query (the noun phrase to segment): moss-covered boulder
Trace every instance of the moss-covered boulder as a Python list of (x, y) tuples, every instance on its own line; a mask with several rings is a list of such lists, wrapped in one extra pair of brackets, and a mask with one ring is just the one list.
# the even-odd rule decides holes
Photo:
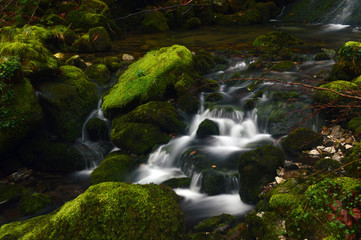
[(89, 34), (84, 34), (73, 43), (72, 46), (75, 51), (81, 53), (90, 53), (94, 52), (94, 50), (90, 40)]
[[(16, 65), (9, 65), (12, 60), (6, 59), (8, 60), (0, 59), (4, 62), (0, 63), (0, 107), (0, 154), (13, 150), (20, 142), (37, 130), (43, 119), (42, 111), (35, 95), (35, 92), (29, 80), (22, 77), (21, 72), (12, 76), (7, 72), (3, 71), (8, 71), (13, 67), (19, 67), (19, 63), (13, 62)], [(6, 69), (6, 66), (11, 67)], [(8, 82), (9, 77), (11, 82)]]
[(51, 196), (46, 194), (38, 193), (31, 194), (31, 193), (28, 194), (24, 193), (20, 201), (19, 206), (20, 210), (26, 215), (36, 214), (40, 211), (45, 209), (45, 208), (50, 206), (51, 202)]
[(113, 143), (118, 147), (125, 150), (138, 154), (145, 154), (150, 152), (155, 145), (167, 143), (171, 139), (168, 135), (161, 132), (159, 128), (151, 124), (145, 123), (134, 123), (124, 122), (126, 123), (121, 123), (115, 126), (111, 132), (111, 138)]
[(23, 72), (27, 75), (54, 72), (58, 65), (56, 60), (48, 49), (45, 48), (42, 42), (31, 39), (27, 40), (27, 39), (22, 41), (6, 42), (0, 42), (0, 57), (11, 56), (15, 56), (20, 58)]
[(194, 228), (195, 231), (200, 232), (213, 232), (217, 230), (217, 229), (221, 227), (228, 226), (229, 229), (235, 221), (235, 217), (231, 215), (227, 214), (223, 214), (221, 215), (212, 217), (204, 220), (197, 224)]
[(272, 212), (267, 212), (261, 213), (261, 215), (256, 212), (252, 212), (252, 213), (246, 215), (246, 221), (248, 228), (248, 239), (257, 239), (274, 240), (279, 239), (280, 233), (282, 229), (282, 226), (276, 213)]
[(115, 24), (105, 16), (102, 14), (88, 12), (84, 10), (80, 9), (79, 9), (71, 11), (67, 14), (65, 19), (75, 27), (78, 28), (88, 29), (101, 26), (105, 28), (110, 30), (111, 27), (115, 26)]
[(169, 27), (167, 23), (167, 20), (160, 11), (154, 11), (156, 12), (152, 12), (145, 15), (141, 23), (142, 30), (145, 32), (150, 33), (161, 32), (168, 31), (169, 29)]
[(130, 156), (120, 152), (112, 152), (107, 156), (95, 170), (91, 173), (90, 178), (91, 184), (94, 185), (103, 182), (124, 182), (128, 180), (127, 177), (128, 177), (132, 167), (134, 166), (134, 160)]
[(105, 140), (105, 141), (109, 139), (109, 131), (107, 123), (103, 120), (99, 118), (92, 118), (88, 120), (85, 126), (87, 136), (90, 140), (95, 141)]
[(90, 41), (94, 50), (97, 52), (103, 52), (110, 51), (112, 47), (112, 44), (109, 35), (107, 31), (104, 27), (100, 26), (101, 27), (91, 28), (88, 33), (89, 35)]
[(110, 72), (107, 67), (103, 64), (93, 64), (87, 68), (85, 72), (86, 75), (92, 80), (99, 84), (104, 84), (109, 82), (111, 77), (110, 74)]
[(217, 123), (209, 119), (204, 119), (206, 120), (202, 121), (198, 127), (196, 134), (198, 138), (204, 138), (208, 137), (212, 135), (219, 135), (219, 128)]
[(170, 133), (180, 133), (185, 131), (186, 125), (181, 121), (178, 118), (177, 110), (175, 109), (173, 105), (168, 102), (157, 101), (153, 101), (140, 106), (139, 106), (129, 113), (122, 116), (118, 117), (113, 120), (113, 125), (115, 126), (123, 122), (127, 122), (148, 123), (152, 124), (158, 127), (163, 131)]
[(63, 51), (69, 51), (71, 50), (71, 46), (76, 39), (77, 41), (77, 38), (74, 32), (68, 27), (61, 25), (56, 25), (51, 28), (52, 39), (51, 40), (47, 45), (53, 49), (59, 49)]
[(262, 187), (269, 183), (273, 181), (276, 175), (276, 171), (279, 167), (284, 165), (285, 156), (281, 149), (277, 148), (272, 145), (267, 145), (242, 154), (239, 158), (240, 189), (239, 191), (242, 201), (249, 203), (256, 203), (259, 199), (259, 195), (262, 190)]
[(297, 129), (293, 132), (289, 134), (286, 138), (282, 140), (282, 146), (285, 151), (295, 156), (301, 155), (301, 151), (306, 150), (312, 149), (314, 147), (321, 145), (322, 143), (323, 138), (321, 134), (315, 132), (310, 129), (306, 128), (301, 128)]
[(109, 57), (99, 58), (95, 59), (93, 63), (94, 64), (102, 64), (104, 65), (112, 72), (116, 71), (123, 66), (127, 64), (122, 63), (120, 58), (115, 56), (107, 56)]
[(3, 225), (0, 229), (0, 240), (10, 236), (18, 240), (31, 239), (136, 239), (142, 240), (155, 239), (184, 239), (184, 226), (183, 215), (177, 200), (177, 195), (169, 188), (164, 186), (150, 185), (136, 185), (121, 183), (108, 182), (91, 186), (87, 191), (52, 213), (27, 220)]
[(358, 143), (353, 147), (351, 151), (347, 152), (346, 157), (342, 159), (342, 164), (346, 165), (347, 164), (344, 168), (346, 171), (347, 176), (352, 177), (359, 177), (361, 174), (361, 161), (358, 160), (361, 158), (361, 143)]
[(193, 17), (189, 19), (186, 22), (185, 27), (188, 29), (195, 29), (200, 27), (202, 23), (200, 19), (196, 17)]
[(152, 51), (148, 53), (141, 59), (130, 65), (128, 68), (120, 77), (117, 84), (104, 96), (102, 108), (107, 113), (114, 111), (123, 111), (130, 110), (141, 104), (154, 100), (161, 100), (166, 94), (168, 89), (172, 87), (176, 83), (178, 75), (188, 70), (192, 63), (192, 53), (186, 48), (175, 44), (174, 46), (161, 49), (157, 51)]
[(344, 44), (340, 49), (338, 53), (339, 59), (339, 64), (338, 62), (339, 67), (351, 77), (354, 78), (360, 75), (361, 75), (361, 69), (360, 71), (361, 63), (361, 55), (360, 51), (361, 47), (361, 42), (349, 41)]
[[(329, 103), (334, 101), (338, 99), (343, 99), (343, 100), (347, 99), (334, 92), (344, 93), (342, 92), (350, 92), (350, 91), (358, 89), (358, 85), (354, 83), (346, 81), (340, 80), (339, 81), (335, 81), (321, 85), (320, 86), (321, 88), (325, 88), (325, 90), (316, 90), (313, 95), (313, 98), (315, 102), (320, 103)], [(331, 89), (329, 90), (326, 89)]]
[(49, 13), (51, 14), (44, 15), (40, 20), (41, 23), (47, 26), (60, 25), (67, 26), (68, 24), (68, 23), (65, 19), (60, 16), (53, 13)]
[(60, 72), (60, 77), (57, 82), (49, 82), (40, 85), (40, 102), (45, 113), (49, 130), (61, 138), (70, 141), (74, 140), (80, 136), (82, 123), (93, 108), (96, 106), (97, 96), (95, 89), (95, 85), (89, 81), (87, 76), (83, 73), (81, 69), (71, 66), (66, 65), (59, 68)]

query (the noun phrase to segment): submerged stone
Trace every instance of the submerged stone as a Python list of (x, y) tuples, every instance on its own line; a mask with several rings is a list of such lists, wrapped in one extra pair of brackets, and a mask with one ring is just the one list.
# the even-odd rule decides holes
[(120, 77), (117, 84), (103, 97), (103, 103), (102, 108), (107, 113), (114, 111), (122, 112), (130, 110), (141, 104), (154, 100), (161, 100), (165, 95), (168, 89), (174, 86), (178, 76), (184, 71), (188, 71), (192, 63), (192, 53), (186, 48), (175, 44), (174, 46), (160, 49), (161, 50), (148, 52), (143, 58), (130, 65), (128, 68)]
[(176, 194), (169, 188), (165, 186), (151, 185), (136, 185), (121, 183), (108, 182), (92, 186), (84, 193), (80, 195), (75, 199), (66, 203), (59, 209), (49, 214), (29, 219), (24, 221), (16, 222), (4, 225), (0, 229), (0, 240), (10, 236), (16, 239), (22, 240), (29, 239), (100, 239), (137, 239), (141, 240), (158, 239), (170, 239), (179, 240), (184, 239), (184, 224), (183, 215)]

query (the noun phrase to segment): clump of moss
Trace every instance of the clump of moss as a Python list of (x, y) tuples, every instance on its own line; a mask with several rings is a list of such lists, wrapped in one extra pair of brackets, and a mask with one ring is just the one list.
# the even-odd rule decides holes
[(352, 130), (356, 133), (361, 132), (361, 116), (357, 116), (359, 117), (355, 117), (351, 119), (348, 123), (348, 128)]
[(35, 214), (49, 206), (51, 203), (51, 196), (50, 196), (46, 194), (39, 193), (36, 193), (32, 194), (25, 194), (23, 195), (19, 204), (19, 207), (22, 212), (27, 215)]
[(127, 123), (122, 123), (115, 126), (114, 127), (111, 133), (111, 138), (114, 144), (118, 147), (125, 150), (138, 154), (145, 154), (150, 152), (155, 145), (160, 144), (166, 143), (171, 139), (168, 135), (161, 132), (159, 128), (151, 124), (143, 123), (133, 123), (125, 122)]
[(119, 152), (112, 152), (107, 156), (95, 170), (91, 173), (90, 178), (91, 184), (94, 185), (103, 182), (120, 182), (127, 181), (127, 177), (131, 169), (134, 165), (134, 161), (129, 155), (123, 154)]
[(110, 81), (111, 75), (110, 77), (110, 72), (107, 67), (103, 64), (93, 64), (86, 69), (85, 74), (92, 80), (100, 84), (104, 84)]
[(0, 188), (0, 203), (16, 198), (20, 197), (24, 188), (23, 186), (19, 185), (7, 185)]
[(104, 96), (102, 108), (107, 113), (115, 110), (120, 111), (130, 110), (139, 105), (154, 100), (160, 100), (165, 96), (167, 89), (173, 86), (177, 80), (177, 78), (183, 71), (187, 71), (192, 63), (192, 53), (183, 46), (175, 45), (174, 46), (160, 49), (161, 50), (148, 52), (143, 58), (130, 65), (128, 68), (120, 77), (117, 84)]
[(85, 34), (78, 38), (72, 45), (73, 49), (77, 52), (84, 53), (90, 53), (94, 52), (94, 50), (90, 40), (89, 34)]
[(100, 239), (137, 239), (141, 240), (150, 239), (184, 239), (184, 226), (183, 215), (176, 194), (169, 188), (165, 186), (149, 185), (136, 185), (121, 183), (107, 182), (91, 186), (87, 191), (71, 201), (66, 203), (59, 209), (49, 214), (42, 216), (19, 222), (15, 222), (4, 225), (0, 228), (0, 238), (7, 236), (11, 236), (20, 240), (29, 239)]
[[(320, 87), (332, 90), (338, 92), (342, 93), (344, 91), (348, 91), (357, 89), (358, 87), (356, 84), (351, 82), (339, 80), (340, 81), (335, 81), (321, 85)], [(315, 101), (319, 103), (329, 103), (338, 99), (341, 99), (342, 97), (336, 93), (326, 90), (316, 90), (313, 95), (314, 102)]]

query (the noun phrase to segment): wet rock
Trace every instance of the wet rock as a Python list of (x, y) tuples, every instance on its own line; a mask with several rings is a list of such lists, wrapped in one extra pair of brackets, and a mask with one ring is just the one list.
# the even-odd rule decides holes
[(86, 68), (87, 66), (84, 60), (78, 55), (73, 55), (75, 56), (70, 57), (65, 63), (69, 65), (70, 65), (80, 68)]
[[(194, 229), (195, 231), (200, 232), (211, 232), (219, 230), (221, 230), (220, 228), (224, 226), (226, 226), (229, 228), (235, 221), (235, 218), (231, 215), (227, 214), (223, 214), (221, 215), (212, 217), (202, 221), (195, 226)], [(226, 229), (223, 230), (226, 230), (227, 228)]]
[(88, 135), (89, 139), (93, 141), (97, 141), (101, 140), (106, 141), (109, 139), (109, 131), (107, 123), (103, 120), (98, 118), (91, 118), (86, 124), (85, 128)]
[(266, 146), (258, 148), (252, 151), (247, 152), (241, 155), (239, 159), (240, 188), (240, 195), (243, 202), (250, 203), (256, 203), (259, 199), (259, 195), (262, 190), (262, 187), (273, 181), (276, 175), (276, 170), (281, 166), (283, 166), (285, 160), (285, 156), (282, 150), (278, 148), (271, 145), (266, 145)]
[(168, 31), (169, 29), (169, 27), (167, 23), (167, 20), (160, 11), (154, 11), (156, 12), (152, 12), (145, 15), (141, 23), (142, 29), (144, 32), (151, 33)]
[(89, 35), (90, 41), (94, 50), (97, 52), (103, 52), (110, 51), (112, 47), (112, 43), (109, 35), (107, 31), (104, 27), (98, 27), (94, 28), (91, 28), (88, 33)]
[(109, 82), (111, 78), (109, 69), (103, 64), (92, 64), (92, 65), (88, 67), (85, 71), (85, 74), (93, 81), (101, 85), (101, 84), (105, 84)]
[(191, 183), (191, 178), (186, 177), (184, 178), (173, 178), (161, 183), (162, 184), (172, 188), (172, 189), (177, 188), (189, 188), (189, 187)]
[(197, 130), (197, 134), (196, 132), (197, 137), (202, 139), (208, 137), (212, 135), (219, 135), (219, 128), (217, 123), (211, 120), (207, 119), (203, 120), (205, 121), (202, 121)]

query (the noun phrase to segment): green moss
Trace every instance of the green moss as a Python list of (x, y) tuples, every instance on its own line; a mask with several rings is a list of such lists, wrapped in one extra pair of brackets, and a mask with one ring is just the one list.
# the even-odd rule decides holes
[[(34, 74), (53, 71), (57, 68), (57, 61), (52, 55), (50, 51), (46, 49), (40, 41), (31, 39), (32, 38), (37, 38), (38, 34), (31, 35), (33, 33), (29, 33), (30, 35), (25, 38), (20, 41), (19, 37), (15, 36), (19, 41), (11, 42), (6, 42), (0, 43), (0, 56), (16, 56), (20, 58), (23, 72), (28, 75), (30, 74)], [(41, 38), (47, 38), (47, 36), (38, 36)]]
[(12, 185), (6, 185), (0, 188), (0, 203), (16, 198), (21, 196), (22, 192), (24, 189), (24, 187), (20, 185), (14, 185), (10, 184)]
[(161, 32), (168, 31), (169, 29), (169, 27), (167, 23), (167, 19), (164, 16), (160, 11), (154, 11), (156, 12), (152, 12), (145, 15), (141, 23), (142, 30), (145, 32), (150, 33)]
[(185, 177), (183, 178), (173, 178), (161, 183), (162, 184), (172, 188), (172, 189), (177, 188), (189, 188), (189, 187), (191, 183), (191, 178)]
[(285, 156), (281, 149), (277, 148), (272, 145), (267, 145), (256, 149), (242, 154), (239, 158), (240, 189), (239, 191), (242, 201), (249, 203), (256, 203), (259, 199), (259, 194), (264, 186), (273, 180), (276, 175), (276, 169), (283, 165), (285, 158)]
[(60, 25), (56, 25), (51, 28), (52, 39), (51, 41), (54, 46), (55, 49), (59, 49), (64, 51), (68, 51), (70, 50), (70, 46), (74, 43), (73, 42), (77, 40), (77, 38), (74, 32), (68, 27)]
[(40, 88), (41, 92), (40, 96), (40, 100), (48, 119), (48, 124), (51, 124), (49, 130), (54, 132), (60, 137), (69, 141), (75, 140), (76, 138), (80, 136), (82, 123), (90, 112), (95, 106), (97, 101), (97, 97), (94, 84), (89, 81), (87, 77), (80, 69), (73, 66), (66, 65), (59, 68), (61, 74), (57, 82), (40, 84)]
[(291, 47), (305, 44), (301, 40), (285, 32), (279, 31), (273, 31), (268, 33), (267, 33), (256, 38), (252, 45), (255, 47), (276, 47), (274, 46), (281, 47)]
[(20, 240), (31, 239), (102, 239), (137, 239), (141, 240), (150, 239), (184, 239), (184, 225), (183, 216), (175, 194), (171, 189), (164, 186), (148, 185), (135, 185), (120, 183), (106, 182), (92, 186), (84, 193), (52, 213), (20, 222), (16, 222), (1, 226), (0, 232), (0, 238), (9, 235), (13, 236)]
[(170, 140), (169, 136), (161, 132), (159, 128), (151, 124), (139, 123), (122, 123), (113, 127), (111, 134), (111, 138), (114, 144), (118, 147), (125, 150), (138, 154), (142, 154), (149, 153), (155, 145), (160, 144), (166, 143)]
[(201, 138), (205, 138), (212, 135), (219, 135), (219, 128), (217, 123), (211, 120), (207, 119), (205, 119), (205, 120), (201, 122), (198, 128), (196, 133), (197, 137)]
[(272, 196), (269, 202), (269, 205), (273, 208), (279, 209), (282, 210), (288, 209), (296, 206), (301, 203), (300, 202), (301, 197), (302, 196), (291, 193), (286, 193), (282, 194), (276, 194)]
[(85, 53), (90, 53), (94, 52), (94, 50), (90, 40), (89, 34), (84, 34), (73, 43), (72, 46), (75, 50), (76, 52)]
[[(351, 82), (339, 80), (340, 81), (335, 81), (325, 84), (321, 85), (320, 87), (332, 90), (338, 92), (342, 93), (344, 91), (348, 91), (357, 89), (358, 87), (356, 84)], [(324, 90), (316, 90), (313, 95), (314, 102), (315, 101), (319, 103), (329, 103), (336, 100), (340, 98), (341, 100), (341, 96), (337, 94), (330, 91)]]
[(236, 177), (234, 173), (234, 172), (229, 173), (229, 172), (213, 169), (215, 168), (210, 168), (202, 170), (201, 187), (201, 192), (203, 192), (210, 196), (214, 195), (218, 195), (224, 193), (229, 193), (232, 187), (234, 187), (235, 186), (230, 186), (231, 179)]
[(359, 177), (361, 173), (361, 159), (360, 161), (361, 155), (361, 143), (358, 143), (353, 147), (351, 151), (347, 152), (347, 154), (346, 156), (342, 161), (343, 164), (348, 164), (344, 168), (346, 171), (347, 176), (352, 177)]
[(65, 64), (67, 65), (71, 65), (82, 69), (86, 68), (87, 66), (84, 60), (78, 55), (75, 55), (66, 60)]
[(127, 181), (128, 174), (129, 174), (131, 169), (134, 165), (134, 161), (129, 155), (123, 154), (119, 152), (112, 152), (107, 156), (95, 170), (91, 173), (90, 178), (91, 184), (94, 185), (103, 182), (122, 182)]
[(359, 117), (355, 117), (351, 119), (348, 123), (348, 128), (352, 130), (356, 133), (361, 132), (361, 116), (357, 116)]
[(104, 84), (109, 82), (111, 77), (110, 74), (110, 72), (107, 67), (103, 64), (93, 64), (86, 69), (85, 74), (92, 80), (98, 83), (99, 84)]
[(104, 96), (102, 108), (106, 112), (107, 112), (117, 109), (121, 111), (133, 109), (136, 106), (149, 101), (162, 99), (166, 93), (168, 88), (174, 85), (177, 80), (177, 78), (183, 71), (187, 71), (192, 62), (192, 53), (183, 46), (175, 45), (174, 46), (147, 53), (143, 58), (130, 65), (128, 68), (120, 77), (117, 84)]
[(112, 47), (112, 44), (109, 35), (107, 31), (104, 27), (100, 26), (101, 27), (91, 28), (88, 32), (93, 49), (97, 52), (101, 52), (110, 51)]
[(315, 164), (315, 166), (319, 169), (326, 169), (330, 171), (338, 169), (341, 165), (338, 161), (331, 159), (319, 159)]
[(94, 64), (102, 64), (106, 65), (106, 66), (109, 70), (113, 72), (116, 71), (124, 65), (121, 63), (121, 59), (115, 56), (114, 57), (110, 56), (107, 56), (109, 57), (99, 58), (95, 59), (93, 63)]
[(290, 134), (282, 141), (282, 145), (285, 151), (289, 152), (291, 154), (296, 156), (300, 154), (302, 150), (307, 150), (322, 144), (322, 135), (311, 130), (312, 129), (304, 128), (299, 128)]
[(216, 230), (218, 228), (222, 226), (227, 225), (231, 226), (235, 221), (235, 220), (234, 216), (227, 214), (223, 214), (221, 215), (212, 217), (202, 221), (195, 226), (194, 229), (195, 231), (200, 232), (212, 232)]
[(82, 10), (93, 13), (101, 14), (108, 18), (112, 17), (111, 16), (111, 13), (109, 8), (107, 4), (103, 1), (97, 0), (84, 0), (81, 2), (80, 9)]
[(49, 195), (45, 194), (37, 193), (33, 193), (35, 194), (25, 194), (23, 195), (19, 204), (19, 207), (22, 212), (27, 215), (35, 214), (40, 211), (47, 207), (51, 204), (51, 198)]
[(129, 113), (125, 115), (118, 117), (113, 120), (113, 125), (115, 126), (124, 122), (150, 123), (158, 127), (162, 130), (169, 133), (180, 133), (185, 131), (186, 125), (178, 119), (177, 111), (172, 104), (167, 102), (153, 101), (140, 106), (139, 106)]
[(186, 22), (185, 27), (188, 29), (195, 29), (200, 27), (202, 23), (200, 19), (196, 17), (193, 17), (189, 19)]
[(340, 49), (338, 53), (339, 55), (339, 62), (338, 64), (343, 71), (353, 78), (357, 77), (357, 76), (361, 75), (361, 69), (360, 71), (361, 61), (361, 55), (360, 51), (361, 47), (361, 42), (357, 42), (349, 41), (344, 44)]
[(261, 217), (256, 214), (258, 213), (252, 212), (254, 213), (247, 214), (246, 217), (246, 221), (248, 225), (249, 233), (248, 239), (253, 239), (276, 240), (280, 238), (279, 237), (281, 229), (281, 226), (279, 218), (276, 213), (272, 212), (264, 212)]
[(59, 25), (67, 26), (68, 25), (67, 21), (63, 18), (55, 14), (51, 14), (53, 13), (46, 15), (41, 18), (40, 21), (43, 24), (48, 26)]
[(272, 66), (270, 69), (276, 71), (289, 71), (294, 68), (295, 65), (294, 64), (292, 61), (285, 61), (278, 63)]
[(43, 118), (42, 111), (35, 96), (35, 92), (29, 80), (20, 78), (17, 82), (12, 84), (11, 87), (6, 90), (8, 91), (12, 90), (12, 98), (5, 102), (1, 102), (2, 106), (2, 110), (0, 112), (1, 119), (0, 130), (0, 153), (10, 151), (25, 138), (30, 135), (33, 131), (37, 130)]

